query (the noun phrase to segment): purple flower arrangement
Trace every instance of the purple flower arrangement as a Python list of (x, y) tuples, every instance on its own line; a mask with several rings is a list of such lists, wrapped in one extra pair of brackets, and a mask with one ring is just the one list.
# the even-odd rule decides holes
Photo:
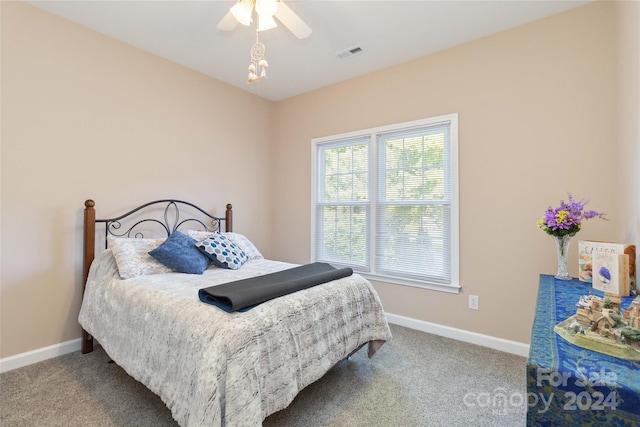
[(567, 235), (574, 235), (581, 229), (582, 221), (594, 218), (598, 218), (608, 220), (606, 214), (597, 212), (593, 210), (585, 210), (585, 206), (588, 202), (587, 198), (577, 202), (569, 192), (568, 195), (568, 202), (561, 200), (560, 205), (556, 208), (549, 207), (545, 213), (543, 218), (537, 222), (537, 226), (548, 234), (554, 236), (561, 237)]

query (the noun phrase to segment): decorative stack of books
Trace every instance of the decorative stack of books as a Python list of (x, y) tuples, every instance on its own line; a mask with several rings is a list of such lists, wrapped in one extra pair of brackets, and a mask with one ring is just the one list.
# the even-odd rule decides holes
[(636, 250), (635, 245), (592, 241), (579, 241), (578, 247), (579, 255), (579, 280), (585, 282), (592, 283), (593, 288), (612, 295), (623, 296), (635, 295), (637, 291), (635, 265), (636, 267)]

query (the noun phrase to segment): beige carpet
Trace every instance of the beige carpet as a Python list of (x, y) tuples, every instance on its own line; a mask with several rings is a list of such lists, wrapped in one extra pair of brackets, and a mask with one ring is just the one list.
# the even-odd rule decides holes
[[(394, 340), (386, 344), (370, 361), (366, 356), (366, 349), (362, 349), (350, 359), (339, 363), (321, 379), (301, 392), (289, 407), (267, 418), (263, 426), (319, 426), (353, 427), (392, 426), (501, 426), (516, 427), (525, 425), (526, 395), (524, 358), (420, 332), (391, 324)], [(0, 423), (3, 427), (42, 426), (119, 426), (177, 426), (170, 412), (159, 398), (110, 361), (108, 357), (99, 347), (92, 353), (84, 356), (77, 352), (4, 373), (0, 375)], [(502, 406), (498, 404), (505, 395), (510, 403)]]

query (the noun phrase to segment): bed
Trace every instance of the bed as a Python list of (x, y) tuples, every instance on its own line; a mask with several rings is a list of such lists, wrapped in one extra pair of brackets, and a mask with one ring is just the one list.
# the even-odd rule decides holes
[[(233, 230), (232, 206), (227, 204), (224, 216), (214, 216), (192, 203), (171, 199), (146, 203), (122, 215), (107, 219), (96, 219), (94, 201), (86, 200), (84, 212), (84, 292), (79, 321), (83, 329), (82, 353), (91, 352), (96, 340), (114, 362), (160, 397), (181, 426), (259, 426), (267, 416), (287, 407), (301, 390), (321, 377), (336, 364), (365, 346), (371, 358), (391, 336), (381, 303), (372, 285), (357, 273), (272, 297), (239, 310), (226, 311), (199, 298), (200, 291), (229, 283), (237, 284), (284, 274), (300, 266), (265, 259), (249, 239)], [(205, 269), (198, 274), (201, 264), (193, 271), (173, 259), (168, 262), (159, 255), (183, 259), (172, 244), (177, 241), (189, 243), (184, 250), (195, 259), (191, 245), (199, 245), (197, 251), (208, 257)], [(229, 244), (225, 259), (242, 253), (245, 259), (236, 268), (219, 264), (220, 254), (209, 254), (202, 248), (212, 240), (222, 239)]]

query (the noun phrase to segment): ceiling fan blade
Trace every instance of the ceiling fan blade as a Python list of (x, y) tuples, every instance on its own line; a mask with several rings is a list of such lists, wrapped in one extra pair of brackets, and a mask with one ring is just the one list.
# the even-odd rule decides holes
[(234, 29), (238, 24), (238, 22), (230, 11), (222, 18), (222, 20), (218, 23), (217, 28), (218, 29), (222, 31), (230, 31)]
[(279, 1), (275, 17), (297, 37), (301, 39), (307, 38), (312, 32), (311, 28), (298, 17), (283, 1)]

